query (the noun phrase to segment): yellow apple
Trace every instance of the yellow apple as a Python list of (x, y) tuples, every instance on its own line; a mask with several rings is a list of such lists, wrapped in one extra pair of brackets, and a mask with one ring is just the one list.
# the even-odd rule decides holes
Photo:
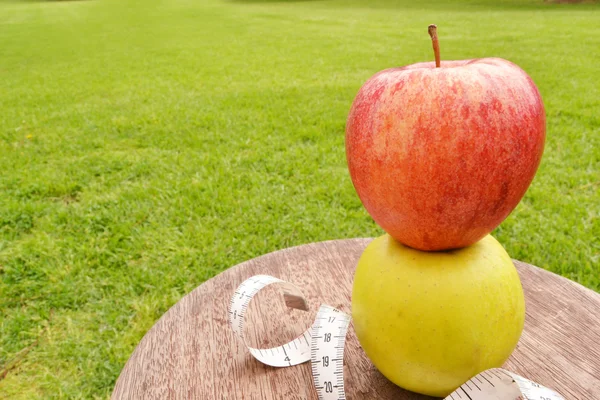
[(489, 235), (469, 247), (445, 252), (424, 252), (407, 247), (385, 234), (369, 244), (359, 260), (355, 275), (352, 296), (352, 310), (354, 327), (359, 341), (367, 355), (382, 374), (400, 387), (423, 394), (442, 397), (447, 395), (476, 374), (486, 369), (501, 366), (514, 350), (522, 332), (525, 315), (524, 297), (519, 277), (511, 259), (499, 242)]

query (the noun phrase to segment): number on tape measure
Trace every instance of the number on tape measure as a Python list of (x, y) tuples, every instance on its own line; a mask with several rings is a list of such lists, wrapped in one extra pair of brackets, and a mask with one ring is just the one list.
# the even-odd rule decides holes
[(350, 322), (350, 317), (346, 314), (332, 307), (322, 304), (312, 327), (311, 354), (311, 363), (314, 383), (318, 394), (319, 399), (345, 399), (343, 368), (343, 359), (346, 333)]
[[(322, 305), (312, 326), (296, 339), (281, 346), (268, 349), (258, 349), (250, 347), (245, 340), (243, 332), (245, 321), (245, 314), (253, 297), (262, 289), (273, 284), (281, 285), (284, 290), (284, 299), (288, 307), (307, 310), (307, 306), (301, 291), (296, 286), (269, 275), (257, 275), (246, 280), (235, 291), (230, 302), (229, 317), (230, 324), (236, 336), (240, 338), (255, 358), (265, 364), (276, 367), (285, 367), (311, 361), (313, 381), (320, 400), (345, 400), (344, 375), (344, 364), (343, 360), (346, 336), (351, 319), (349, 315), (327, 305)], [(550, 389), (503, 369), (495, 368), (484, 371), (470, 379), (448, 396), (444, 400), (566, 400), (561, 396)]]

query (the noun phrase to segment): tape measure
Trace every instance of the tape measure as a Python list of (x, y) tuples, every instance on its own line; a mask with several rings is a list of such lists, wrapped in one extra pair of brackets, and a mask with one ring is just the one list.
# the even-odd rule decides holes
[[(347, 331), (352, 318), (347, 314), (327, 305), (322, 305), (312, 326), (295, 339), (281, 346), (265, 349), (254, 348), (248, 345), (244, 335), (245, 315), (252, 299), (259, 291), (270, 285), (276, 284), (282, 288), (284, 301), (288, 307), (306, 311), (308, 307), (302, 293), (295, 285), (268, 275), (256, 275), (243, 282), (236, 290), (231, 299), (229, 311), (229, 322), (236, 336), (242, 340), (252, 355), (262, 363), (275, 367), (287, 367), (311, 361), (313, 382), (320, 400), (345, 400), (343, 357)], [(470, 379), (449, 395), (444, 400), (565, 400), (562, 396), (552, 390), (506, 370), (498, 368), (493, 368), (482, 372)]]

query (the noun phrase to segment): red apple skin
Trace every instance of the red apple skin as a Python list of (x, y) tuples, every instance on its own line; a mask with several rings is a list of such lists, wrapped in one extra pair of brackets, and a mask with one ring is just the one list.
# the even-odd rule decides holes
[(346, 152), (350, 174), (355, 188), (363, 204), (372, 217), (384, 230), (401, 243), (420, 250), (435, 251), (465, 247), (481, 239), (499, 225), (518, 204), (532, 181), (541, 160), (545, 141), (545, 112), (539, 91), (529, 76), (515, 64), (499, 58), (480, 59), (442, 62), (439, 69), (432, 63), (421, 63), (380, 71), (363, 85), (352, 105), (346, 125)]

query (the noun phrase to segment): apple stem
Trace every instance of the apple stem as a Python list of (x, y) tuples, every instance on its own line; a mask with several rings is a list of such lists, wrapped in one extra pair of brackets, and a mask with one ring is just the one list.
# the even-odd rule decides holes
[(428, 28), (428, 32), (432, 40), (434, 53), (435, 57), (436, 68), (440, 68), (441, 62), (440, 58), (440, 54), (439, 43), (437, 35), (437, 27), (435, 24), (431, 24)]

